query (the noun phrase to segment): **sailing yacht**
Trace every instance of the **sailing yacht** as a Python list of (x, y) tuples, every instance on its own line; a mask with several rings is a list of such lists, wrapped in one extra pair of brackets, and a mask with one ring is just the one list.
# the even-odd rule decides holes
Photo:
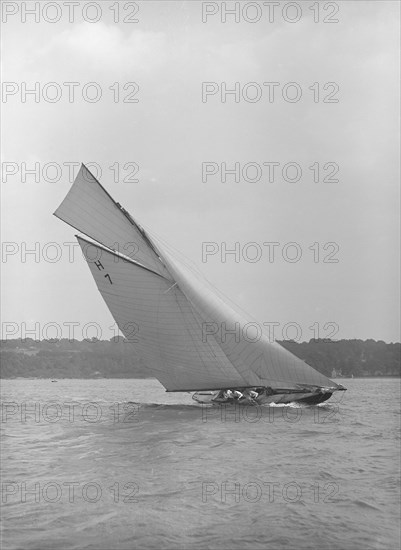
[[(194, 401), (218, 405), (224, 402), (234, 402), (236, 394), (238, 403), (249, 404), (287, 403), (294, 402), (316, 404), (329, 399), (334, 392), (345, 389), (317, 371), (275, 342), (271, 342), (268, 335), (263, 333), (259, 338), (250, 339), (244, 330), (222, 331), (221, 327), (245, 327), (249, 321), (245, 315), (234, 307), (209, 283), (198, 276), (187, 264), (176, 257), (167, 246), (148, 233), (106, 190), (83, 164), (70, 190), (53, 214), (86, 236), (76, 236), (98, 289), (122, 333), (128, 341), (135, 340), (133, 345), (152, 376), (158, 379), (168, 392), (193, 392)], [(230, 397), (224, 397), (222, 390), (231, 390)]]

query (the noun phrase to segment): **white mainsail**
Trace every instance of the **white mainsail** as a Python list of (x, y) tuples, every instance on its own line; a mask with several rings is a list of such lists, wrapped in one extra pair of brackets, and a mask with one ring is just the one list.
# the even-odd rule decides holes
[[(162, 245), (156, 242), (116, 203), (83, 165), (71, 189), (54, 214), (104, 246), (100, 246), (80, 237), (77, 238), (99, 290), (123, 334), (131, 341), (151, 373), (170, 391), (191, 391), (226, 388), (262, 386), (291, 389), (303, 386), (322, 386), (336, 388), (337, 384), (308, 365), (262, 333), (256, 338), (251, 338), (245, 329), (249, 321), (231, 307), (206, 284), (199, 281), (185, 265), (172, 258)], [(126, 250), (127, 243), (136, 243), (138, 249), (134, 259), (124, 259), (119, 252)]]
[(100, 292), (124, 336), (131, 342), (151, 372), (169, 391), (184, 390), (218, 389), (227, 385), (237, 387), (246, 386), (247, 382), (230, 362), (213, 338), (206, 343), (202, 341), (202, 321), (180, 289), (169, 280), (133, 261), (123, 259), (115, 253), (81, 238), (77, 237), (79, 243)]

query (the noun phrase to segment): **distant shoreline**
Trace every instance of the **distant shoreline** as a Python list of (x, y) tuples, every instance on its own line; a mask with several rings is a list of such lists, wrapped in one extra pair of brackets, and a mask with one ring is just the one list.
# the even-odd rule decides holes
[[(100, 379), (145, 379), (152, 378), (152, 373), (136, 353), (135, 345), (119, 338), (108, 340), (73, 341), (68, 339), (38, 341), (31, 339), (22, 339), (1, 340), (0, 356), (1, 360), (0, 379)], [(401, 344), (370, 340), (340, 340), (336, 341), (312, 339), (308, 342), (278, 341), (281, 346), (322, 374), (331, 379), (352, 377), (359, 378), (371, 377), (376, 378), (389, 377), (398, 379), (401, 375)]]

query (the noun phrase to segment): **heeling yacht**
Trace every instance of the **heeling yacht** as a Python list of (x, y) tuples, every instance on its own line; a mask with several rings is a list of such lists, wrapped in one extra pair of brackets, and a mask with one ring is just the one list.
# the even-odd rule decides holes
[(118, 203), (111, 196), (83, 164), (70, 190), (54, 214), (68, 224), (90, 239), (75, 235), (100, 292), (124, 337), (131, 341), (150, 373), (170, 392), (194, 392), (193, 397), (196, 402), (215, 404), (237, 402), (241, 404), (298, 403), (317, 404), (329, 399), (334, 392), (346, 389), (320, 373), (262, 333), (259, 338), (250, 340), (244, 331), (222, 331), (221, 327), (246, 327), (250, 320), (186, 263), (181, 260), (158, 238), (152, 236)]

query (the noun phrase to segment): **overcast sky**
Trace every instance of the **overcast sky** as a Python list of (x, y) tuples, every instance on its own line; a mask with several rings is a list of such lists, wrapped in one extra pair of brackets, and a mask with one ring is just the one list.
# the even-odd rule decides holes
[[(76, 250), (71, 263), (67, 243), (73, 243), (75, 231), (52, 215), (72, 184), (68, 163), (98, 163), (102, 173), (91, 167), (108, 191), (150, 232), (160, 236), (198, 265), (207, 278), (258, 321), (280, 323), (276, 333), (280, 340), (282, 327), (292, 321), (302, 328), (302, 341), (316, 336), (310, 326), (319, 327), (321, 337), (328, 336), (332, 326), (339, 326), (334, 337), (399, 341), (399, 189), (398, 43), (399, 3), (382, 1), (337, 2), (313, 12), (313, 2), (298, 2), (301, 12), (294, 7), (283, 12), (284, 2), (269, 16), (263, 2), (249, 6), (236, 23), (231, 15), (222, 23), (221, 4), (212, 2), (205, 8), (211, 13), (202, 22), (202, 2), (136, 2), (140, 10), (134, 15), (132, 2), (120, 2), (120, 14), (110, 9), (114, 2), (98, 2), (102, 13), (98, 22), (96, 8), (76, 9), (73, 23), (63, 2), (58, 13), (51, 7), (34, 17), (15, 10), (9, 1), (3, 31), (3, 80), (8, 83), (3, 97), (2, 258), (2, 309), (3, 337), (10, 337), (12, 323), (28, 328), (39, 322), (41, 334), (47, 323), (78, 322), (74, 336), (82, 340), (85, 323), (97, 323), (102, 329), (101, 338), (113, 336), (113, 321), (84, 261)], [(303, 172), (298, 181), (285, 181), (281, 168), (289, 162), (297, 163)], [(253, 163), (238, 179), (228, 173), (226, 183), (221, 177), (222, 162), (229, 168)], [(222, 103), (223, 81), (229, 90), (239, 83), (239, 101), (230, 93)], [(218, 172), (202, 181), (202, 163), (209, 163)], [(222, 259), (223, 242), (231, 250), (237, 241), (239, 253)], [(40, 96), (24, 95), (24, 81), (30, 90), (38, 82)], [(202, 82), (215, 82), (208, 88), (216, 92), (202, 99)], [(39, 162), (40, 177), (22, 174), (25, 167), (31, 169)], [(270, 182), (266, 162), (280, 163)], [(215, 243), (207, 248), (217, 253), (202, 259), (203, 243)], [(65, 82), (77, 82), (72, 103)], [(278, 82), (270, 102), (266, 82)], [(38, 257), (24, 254), (24, 246), (32, 250), (37, 242)], [(287, 180), (298, 178), (295, 168), (288, 167)], [(279, 243), (269, 259), (267, 242)], [(122, 21), (123, 17), (140, 20), (136, 23)], [(326, 181), (337, 164), (340, 170)], [(288, 261), (301, 252), (299, 262)], [(100, 101), (90, 101), (101, 90)], [(59, 174), (51, 163), (59, 163)], [(251, 261), (259, 250), (259, 261)], [(50, 261), (59, 252), (59, 261)], [(129, 177), (135, 166), (140, 170)]]

